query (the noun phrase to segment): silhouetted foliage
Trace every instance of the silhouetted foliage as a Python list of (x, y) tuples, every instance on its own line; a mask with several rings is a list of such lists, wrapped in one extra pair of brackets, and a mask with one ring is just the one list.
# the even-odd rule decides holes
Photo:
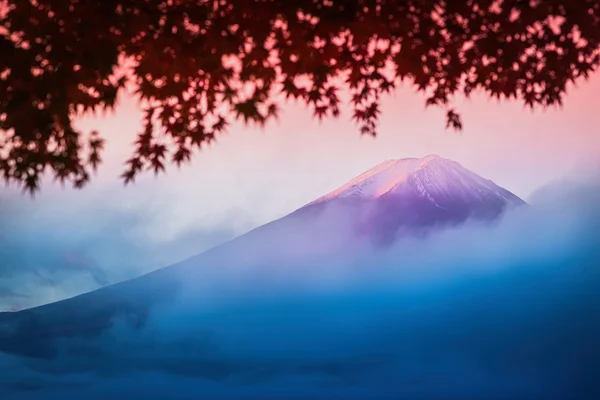
[(38, 188), (43, 171), (49, 170), (60, 180), (82, 187), (100, 161), (103, 140), (96, 132), (88, 136), (72, 127), (74, 119), (86, 112), (113, 108), (119, 93), (131, 87), (145, 109), (145, 122), (123, 176), (126, 183), (146, 168), (161, 172), (169, 161), (178, 165), (190, 159), (192, 151), (213, 140), (233, 119), (263, 125), (277, 116), (281, 105), (289, 97), (307, 104), (318, 119), (340, 115), (340, 89), (349, 89), (353, 117), (363, 134), (375, 135), (381, 95), (395, 89), (405, 78), (428, 95), (427, 105), (445, 108), (449, 127), (459, 129), (463, 126), (458, 112), (452, 106), (452, 96), (480, 90), (496, 98), (515, 98), (530, 106), (559, 105), (569, 82), (586, 76), (597, 67), (600, 38), (600, 0), (169, 0), (4, 0), (0, 31), (0, 169), (6, 181), (20, 184), (32, 191)]

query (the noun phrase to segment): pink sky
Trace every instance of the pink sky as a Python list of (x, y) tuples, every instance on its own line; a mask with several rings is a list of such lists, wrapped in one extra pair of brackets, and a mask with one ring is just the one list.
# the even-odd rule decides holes
[[(581, 83), (567, 95), (563, 109), (531, 112), (516, 102), (500, 102), (477, 95), (468, 101), (459, 101), (455, 104), (463, 116), (464, 130), (459, 133), (445, 130), (445, 119), (441, 110), (424, 108), (424, 99), (410, 88), (402, 89), (384, 100), (378, 138), (361, 137), (349, 117), (349, 108), (338, 120), (316, 121), (304, 106), (291, 104), (285, 107), (279, 122), (272, 123), (262, 130), (236, 124), (212, 146), (193, 157), (192, 164), (158, 179), (148, 176), (132, 187), (123, 189), (118, 177), (140, 124), (141, 115), (133, 98), (123, 98), (114, 115), (84, 119), (79, 125), (85, 129), (98, 128), (108, 140), (105, 163), (95, 184), (81, 194), (69, 192), (68, 196), (91, 197), (98, 187), (114, 188), (122, 202), (134, 205), (136, 201), (156, 201), (160, 210), (159, 218), (168, 233), (170, 225), (175, 232), (184, 224), (204, 224), (209, 227), (228, 218), (234, 220), (235, 229), (243, 231), (281, 216), (323, 195), (364, 171), (387, 159), (422, 156), (433, 153), (452, 159), (526, 199), (538, 188), (549, 182), (573, 174), (600, 159), (600, 116), (597, 110), (596, 96), (600, 91), (600, 76), (594, 76), (592, 80)], [(55, 191), (47, 187), (46, 192)]]

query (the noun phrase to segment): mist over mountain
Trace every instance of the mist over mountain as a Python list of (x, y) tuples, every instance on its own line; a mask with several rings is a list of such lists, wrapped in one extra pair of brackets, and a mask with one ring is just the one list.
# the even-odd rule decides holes
[[(468, 220), (489, 222), (495, 220), (507, 210), (525, 203), (515, 195), (452, 161), (435, 155), (430, 155), (422, 158), (388, 160), (329, 193), (281, 219), (274, 221), (213, 249), (162, 271), (135, 279), (98, 292), (59, 302), (60, 306), (37, 307), (35, 313), (24, 312), (30, 319), (33, 314), (37, 322), (48, 319), (52, 309), (59, 308), (58, 314), (73, 321), (76, 316), (89, 319), (86, 302), (92, 302), (96, 308), (101, 307), (106, 314), (104, 322), (121, 307), (125, 309), (143, 307), (162, 300), (163, 291), (168, 298), (181, 284), (179, 275), (193, 274), (197, 268), (207, 268), (206, 262), (218, 263), (219, 268), (245, 268), (262, 263), (302, 264), (309, 262), (320, 262), (322, 258), (335, 258), (340, 253), (348, 253), (348, 248), (364, 250), (372, 245), (391, 244), (398, 235), (415, 235), (463, 223)], [(65, 313), (62, 307), (68, 307), (70, 311)], [(8, 347), (7, 341), (0, 349)]]
[(55, 398), (198, 398), (358, 398), (465, 399), (470, 398), (595, 399), (600, 393), (594, 373), (600, 366), (600, 319), (599, 280), (600, 246), (600, 191), (594, 185), (566, 190), (564, 185), (546, 191), (541, 201), (525, 208), (518, 197), (451, 161), (431, 156), (421, 159), (389, 160), (335, 191), (282, 218), (195, 257), (147, 275), (71, 299), (15, 313), (0, 313), (0, 385), (13, 399), (32, 399), (51, 395)]

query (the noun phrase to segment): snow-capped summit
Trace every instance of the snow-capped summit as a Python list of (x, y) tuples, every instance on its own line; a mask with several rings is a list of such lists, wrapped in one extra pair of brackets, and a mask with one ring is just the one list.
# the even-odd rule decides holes
[(311, 204), (317, 203), (335, 198), (360, 197), (367, 197), (376, 198), (390, 191), (396, 186), (405, 182), (409, 175), (422, 168), (432, 161), (442, 159), (436, 155), (431, 155), (421, 158), (390, 159), (383, 162), (356, 177), (332, 192), (315, 200)]
[(374, 199), (389, 195), (405, 193), (408, 186), (412, 186), (413, 190), (429, 199), (432, 203), (436, 203), (436, 198), (449, 200), (459, 198), (478, 198), (482, 200), (494, 200), (522, 205), (523, 201), (513, 194), (490, 181), (468, 170), (455, 162), (437, 155), (432, 154), (421, 158), (408, 158), (387, 160), (355, 178), (326, 195), (319, 198), (309, 204), (315, 204), (335, 199), (355, 198)]
[(449, 224), (454, 225), (470, 219), (490, 221), (503, 214), (507, 208), (524, 204), (523, 200), (507, 190), (459, 165), (460, 163), (432, 154), (425, 157), (387, 160), (362, 174), (335, 190), (306, 205), (304, 209), (317, 211), (337, 204), (352, 208), (351, 214), (361, 235), (386, 241), (392, 240), (401, 231), (413, 232)]

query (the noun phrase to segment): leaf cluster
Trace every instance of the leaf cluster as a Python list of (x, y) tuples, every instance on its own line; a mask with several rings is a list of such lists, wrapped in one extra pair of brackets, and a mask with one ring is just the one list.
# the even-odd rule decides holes
[(427, 95), (426, 105), (445, 109), (448, 127), (462, 129), (460, 114), (451, 106), (453, 97), (479, 91), (496, 98), (517, 99), (529, 107), (560, 105), (569, 83), (588, 76), (598, 67), (600, 42), (600, 1), (592, 0), (118, 0), (5, 0), (0, 3), (0, 172), (8, 183), (14, 182), (33, 192), (39, 188), (42, 173), (49, 170), (58, 180), (82, 187), (100, 161), (104, 141), (98, 133), (86, 134), (75, 129), (73, 121), (84, 113), (114, 109), (118, 94), (131, 87), (144, 108), (144, 122), (122, 178), (131, 183), (143, 170), (163, 171), (168, 163), (181, 164), (190, 160), (193, 151), (214, 140), (234, 119), (262, 126), (277, 117), (285, 99), (295, 99), (307, 105), (318, 119), (340, 116), (340, 91), (349, 90), (352, 116), (362, 134), (376, 135), (381, 96), (406, 81)]

